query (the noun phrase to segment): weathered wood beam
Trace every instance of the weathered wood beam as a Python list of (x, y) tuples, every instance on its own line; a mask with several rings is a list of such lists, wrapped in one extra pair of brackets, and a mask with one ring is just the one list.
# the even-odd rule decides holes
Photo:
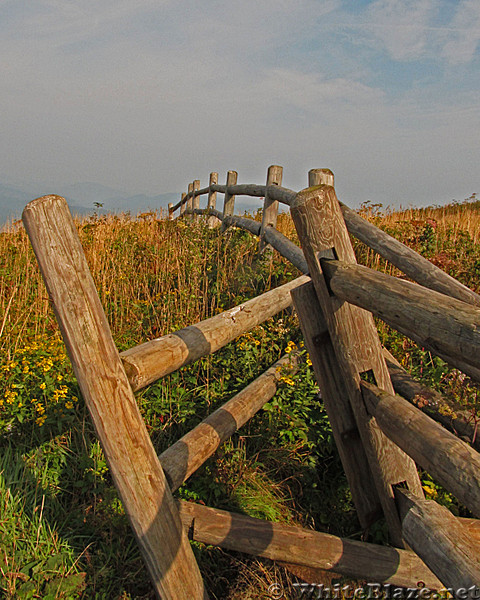
[(369, 464), (360, 436), (358, 428), (345, 385), (343, 374), (336, 358), (324, 316), (319, 306), (313, 283), (309, 281), (291, 292), (295, 308), (298, 316), (304, 339), (327, 412), (336, 444), (347, 478), (361, 526), (366, 530), (383, 514)]
[(261, 252), (266, 248), (265, 237), (265, 229), (268, 227), (276, 228), (279, 202), (271, 198), (269, 190), (269, 186), (280, 186), (282, 182), (283, 170), (281, 166), (273, 165), (268, 168), (266, 186), (266, 193), (265, 193), (259, 244), (259, 251)]
[(445, 507), (440, 505), (433, 501), (417, 497), (406, 489), (396, 488), (395, 495), (399, 509), (405, 539), (410, 546), (447, 588), (455, 590), (462, 588), (475, 588), (462, 598), (478, 598), (478, 586), (480, 586), (480, 548), (476, 541), (469, 537), (461, 522)]
[(423, 582), (428, 589), (437, 590), (443, 587), (439, 580), (413, 552), (346, 539), (327, 534), (292, 526), (283, 525), (249, 517), (188, 502), (179, 501), (179, 510), (185, 529), (193, 540), (231, 550), (278, 561), (318, 568), (361, 580), (416, 588), (419, 581)]
[(401, 397), (390, 394), (367, 382), (362, 381), (362, 392), (369, 413), (373, 416), (384, 433), (450, 492), (476, 516), (480, 516), (480, 455), (472, 448)]
[(349, 232), (406, 274), (412, 279), (423, 286), (470, 304), (480, 307), (480, 296), (446, 273), (416, 252), (364, 219), (354, 211), (342, 204), (341, 208)]
[(297, 355), (293, 352), (283, 357), (225, 404), (211, 414), (203, 421), (162, 453), (159, 458), (170, 485), (172, 492), (176, 490), (187, 479), (215, 452), (222, 443), (230, 437), (266, 404), (274, 395), (278, 386), (278, 382), (282, 376), (293, 374), (297, 369)]
[(393, 277), (356, 264), (348, 264), (335, 260), (323, 259), (322, 264), (330, 289), (340, 301), (350, 302), (371, 312), (399, 331), (439, 356), (448, 356), (455, 366), (463, 370), (469, 365), (475, 369), (480, 369), (480, 309), (466, 303), (410, 282)]
[(309, 279), (305, 275), (290, 282), (211, 318), (168, 335), (155, 339), (125, 351), (120, 354), (132, 388), (136, 391), (179, 368), (213, 352), (224, 346), (242, 334), (288, 307), (292, 304), (290, 291)]
[(333, 296), (325, 278), (320, 256), (337, 257), (356, 268), (356, 259), (333, 186), (321, 185), (299, 192), (291, 208), (291, 212), (315, 288), (319, 303), (327, 324), (331, 340), (349, 399), (387, 522), (393, 544), (402, 546), (401, 528), (395, 504), (392, 485), (406, 480), (410, 488), (421, 496), (422, 490), (414, 462), (381, 432), (374, 420), (367, 414), (363, 401), (360, 384), (362, 372), (370, 372), (381, 388), (393, 394), (393, 389), (383, 356), (377, 332), (372, 315)]
[[(207, 205), (207, 210), (211, 211), (216, 210), (216, 206), (217, 192), (213, 191), (213, 186), (218, 183), (218, 172), (211, 172), (209, 178), (208, 198)], [(217, 218), (211, 213), (207, 220), (207, 224), (209, 228), (213, 228), (222, 221)]]
[(177, 509), (123, 368), (102, 307), (72, 218), (65, 200), (57, 196), (45, 196), (29, 203), (23, 213), (23, 220), (45, 281), (74, 371), (110, 468), (112, 476), (147, 566), (156, 592), (163, 599), (205, 599), (207, 595), (189, 543), (181, 524)]
[(230, 192), (229, 189), (230, 186), (235, 186), (237, 179), (238, 175), (236, 171), (228, 171), (227, 174), (226, 187), (226, 191), (224, 197), (223, 213), (221, 231), (224, 231), (226, 227), (225, 221), (225, 217), (233, 216), (234, 212), (235, 194)]
[(475, 424), (474, 415), (470, 412), (464, 410), (455, 405), (440, 393), (414, 379), (400, 364), (385, 347), (383, 351), (395, 392), (409, 401), (423, 412), (463, 439), (467, 439), (476, 450), (480, 452), (480, 432)]

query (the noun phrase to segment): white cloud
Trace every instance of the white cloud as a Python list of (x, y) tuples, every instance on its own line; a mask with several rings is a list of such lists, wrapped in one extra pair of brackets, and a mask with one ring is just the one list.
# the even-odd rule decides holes
[(442, 56), (446, 58), (449, 63), (454, 64), (466, 63), (472, 60), (480, 41), (480, 2), (477, 0), (466, 0), (459, 3), (452, 24), (452, 28), (449, 36), (442, 49)]

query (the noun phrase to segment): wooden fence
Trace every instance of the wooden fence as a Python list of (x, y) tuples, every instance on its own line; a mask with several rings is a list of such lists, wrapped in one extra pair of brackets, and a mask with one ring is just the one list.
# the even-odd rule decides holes
[[(118, 354), (65, 199), (51, 195), (32, 201), (24, 210), (23, 219), (48, 289), (73, 367), (110, 467), (111, 472), (159, 597), (166, 599), (204, 599), (208, 597), (189, 543), (190, 539), (288, 563), (324, 569), (363, 580), (415, 588), (420, 580), (431, 590), (464, 588), (463, 597), (477, 597), (480, 583), (480, 520), (457, 518), (444, 507), (424, 498), (415, 462), (456, 496), (476, 517), (480, 516), (480, 458), (478, 452), (395, 392), (409, 399), (420, 393), (442, 401), (441, 397), (417, 384), (380, 345), (372, 313), (480, 382), (480, 297), (410, 249), (367, 222), (336, 199), (333, 173), (325, 168), (309, 171), (309, 188), (298, 193), (282, 187), (282, 167), (270, 166), (265, 185), (237, 184), (237, 172), (228, 171), (226, 185), (218, 184), (218, 173), (212, 173), (207, 188), (195, 179), (175, 206), (169, 204), (169, 216), (195, 219), (206, 218), (209, 226), (240, 227), (259, 237), (261, 250), (270, 244), (306, 275), (211, 318)], [(278, 381), (277, 366), (295, 371), (297, 358), (294, 353), (286, 356), (158, 457), (135, 402), (134, 392), (189, 363), (210, 354), (294, 303), (361, 524), (365, 529), (384, 514), (394, 547), (384, 547), (294, 527), (274, 524), (201, 505), (174, 500), (172, 493), (229, 437), (274, 396)], [(357, 265), (348, 233), (357, 237), (418, 283), (400, 280)], [(262, 223), (233, 214), (237, 194), (264, 198)], [(275, 229), (279, 203), (289, 206), (302, 248), (297, 246)], [(217, 193), (224, 194), (223, 211), (216, 210)], [(200, 209), (201, 195), (208, 195), (207, 208)], [(462, 434), (469, 433), (469, 423), (464, 421)]]

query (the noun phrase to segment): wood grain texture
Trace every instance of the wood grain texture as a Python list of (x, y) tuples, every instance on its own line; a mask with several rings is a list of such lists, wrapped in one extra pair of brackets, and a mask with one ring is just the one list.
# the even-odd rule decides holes
[(290, 291), (308, 280), (307, 276), (302, 276), (290, 282), (211, 318), (173, 333), (137, 346), (121, 353), (121, 357), (131, 385), (134, 390), (140, 389), (175, 370), (217, 350), (247, 331), (291, 305)]
[[(211, 211), (216, 209), (217, 192), (213, 190), (213, 186), (218, 183), (218, 172), (211, 172), (209, 178), (209, 188), (207, 205), (207, 209)], [(207, 224), (209, 228), (213, 228), (222, 222), (212, 214), (207, 218)]]
[(269, 186), (281, 186), (283, 173), (283, 167), (276, 165), (271, 165), (268, 169), (267, 173), (266, 190), (263, 207), (259, 246), (259, 251), (263, 252), (266, 246), (265, 235), (265, 228), (270, 227), (274, 228), (276, 227), (279, 204), (277, 200), (272, 199), (269, 190)]
[(334, 176), (333, 172), (329, 169), (325, 168), (320, 168), (318, 169), (311, 169), (308, 174), (308, 183), (309, 187), (313, 187), (319, 185), (326, 185), (334, 187)]
[(23, 220), (34, 249), (73, 367), (111, 471), (113, 479), (137, 539), (157, 593), (163, 599), (177, 599), (206, 598), (204, 587), (189, 543), (183, 531), (176, 506), (141, 416), (121, 362), (91, 276), (79, 238), (65, 200), (57, 196), (46, 196), (29, 203), (23, 213)]
[(402, 271), (412, 279), (423, 286), (465, 302), (480, 307), (480, 296), (443, 271), (419, 254), (364, 219), (354, 211), (341, 204), (341, 208), (349, 232), (367, 245)]
[(297, 355), (293, 352), (283, 357), (225, 404), (210, 415), (203, 421), (160, 455), (160, 461), (168, 479), (172, 491), (176, 490), (187, 479), (217, 450), (219, 446), (241, 427), (269, 401), (276, 392), (279, 379), (283, 376), (295, 373), (297, 366)]
[[(411, 547), (446, 587), (455, 589), (476, 586), (480, 586), (480, 547), (475, 540), (469, 537), (467, 529), (462, 525), (461, 521), (455, 518), (446, 507), (440, 505), (433, 501), (417, 497), (406, 489), (396, 488), (395, 493), (401, 518), (405, 539)], [(478, 594), (464, 597), (478, 598)]]
[(186, 209), (186, 202), (185, 197), (186, 199), (186, 193), (182, 193), (181, 197), (180, 206), (180, 216), (181, 216), (185, 213)]
[[(200, 207), (200, 196), (198, 193), (200, 189), (200, 180), (194, 180), (193, 184), (192, 193), (192, 197), (193, 199), (192, 204), (192, 208), (193, 210), (201, 208)], [(199, 215), (194, 214), (194, 221), (198, 221), (199, 219)]]
[(362, 381), (362, 391), (368, 411), (373, 416), (384, 433), (461, 502), (476, 516), (480, 516), (480, 455), (472, 448), (401, 397), (390, 394), (367, 382)]
[(173, 220), (174, 218), (173, 203), (168, 203), (168, 218), (169, 220)]
[(261, 520), (188, 502), (179, 501), (179, 509), (183, 523), (191, 538), (204, 543), (273, 560), (308, 566), (334, 572), (352, 578), (407, 587), (416, 587), (418, 581), (423, 581), (427, 587), (433, 590), (442, 589), (442, 584), (413, 552), (346, 539), (327, 534), (292, 526), (282, 525)]
[(344, 380), (349, 399), (368, 459), (377, 490), (387, 521), (392, 541), (397, 546), (402, 546), (401, 529), (395, 504), (392, 485), (406, 480), (410, 488), (420, 495), (423, 493), (414, 462), (384, 435), (375, 422), (366, 412), (360, 388), (361, 374), (370, 371), (379, 387), (393, 394), (393, 389), (385, 363), (372, 315), (331, 295), (330, 290), (325, 279), (320, 258), (324, 256), (335, 257), (347, 263), (355, 264), (356, 260), (334, 190), (331, 186), (320, 185), (303, 191), (298, 194), (291, 208), (292, 215), (321, 307), (325, 317), (331, 340)]
[(188, 184), (188, 192), (185, 198), (186, 202), (186, 211), (184, 211), (188, 214), (188, 218), (193, 221), (193, 213), (192, 215), (193, 207), (193, 188), (194, 184), (193, 182)]
[(349, 302), (368, 310), (402, 333), (436, 354), (449, 357), (449, 361), (461, 369), (460, 364), (469, 365), (476, 369), (480, 369), (480, 309), (456, 299), (407, 281), (402, 280), (361, 266), (339, 261), (326, 260), (321, 262), (331, 289), (339, 300)]
[[(238, 175), (236, 171), (228, 171), (227, 173), (226, 186), (227, 190), (225, 192), (224, 199), (223, 214), (222, 221), (227, 217), (234, 215), (235, 194), (230, 192), (228, 189), (230, 186), (234, 186), (237, 182)], [(222, 222), (222, 231), (225, 231), (226, 225)]]
[(349, 400), (341, 370), (335, 355), (324, 316), (318, 302), (313, 284), (311, 281), (291, 291), (293, 301), (299, 320), (305, 342), (330, 422), (338, 451), (346, 474), (361, 526), (366, 529), (381, 515), (382, 511), (368, 461)]

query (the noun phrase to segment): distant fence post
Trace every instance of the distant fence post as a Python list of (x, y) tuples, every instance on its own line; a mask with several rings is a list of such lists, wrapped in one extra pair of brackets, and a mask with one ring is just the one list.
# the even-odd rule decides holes
[[(193, 210), (201, 208), (200, 207), (200, 196), (195, 194), (196, 191), (200, 189), (200, 180), (194, 180), (193, 184), (192, 195), (193, 193), (192, 200), (192, 206)], [(194, 213), (193, 218), (194, 221), (198, 221), (200, 219), (200, 215), (195, 214)]]
[(110, 468), (113, 479), (148, 568), (156, 592), (163, 600), (205, 600), (206, 592), (189, 541), (183, 530), (177, 508), (129, 383), (94, 284), (77, 231), (65, 199), (53, 195), (37, 199), (28, 204), (23, 213), (23, 220), (38, 261), (74, 371)]
[(267, 175), (266, 188), (262, 217), (262, 222), (260, 234), (259, 251), (262, 252), (267, 245), (265, 238), (265, 229), (268, 227), (276, 227), (278, 211), (278, 201), (270, 199), (268, 190), (268, 186), (273, 185), (281, 186), (282, 182), (283, 168), (277, 165), (271, 165), (268, 169)]
[[(228, 216), (233, 216), (234, 212), (235, 195), (229, 193), (227, 188), (227, 190), (225, 193), (222, 220), (223, 220)], [(236, 185), (238, 175), (236, 171), (228, 171), (227, 174), (226, 185), (229, 186)], [(226, 225), (222, 222), (222, 231), (226, 230)]]
[[(321, 258), (336, 258), (348, 263), (356, 263), (355, 256), (335, 192), (332, 186), (321, 184), (298, 193), (291, 207), (291, 212), (305, 256), (318, 299), (326, 321), (332, 343), (342, 374), (349, 399), (387, 522), (393, 545), (403, 546), (401, 525), (395, 503), (393, 485), (404, 481), (415, 495), (422, 496), (422, 489), (414, 462), (383, 434), (373, 418), (368, 415), (361, 392), (361, 377), (372, 378), (379, 387), (393, 394), (393, 389), (383, 355), (377, 331), (371, 314), (336, 298), (331, 293), (323, 273)], [(315, 170), (309, 177), (310, 181), (321, 172), (332, 181), (333, 174), (327, 170), (321, 171)]]
[[(218, 184), (218, 174), (219, 173), (215, 172), (210, 173), (209, 183), (210, 189), (209, 188), (208, 198), (207, 209), (211, 209), (216, 210), (216, 206), (217, 192), (212, 190), (212, 186)], [(221, 222), (216, 216), (210, 215), (207, 220), (207, 224), (209, 228), (213, 228)]]
[(186, 193), (182, 193), (181, 197), (180, 216), (181, 216), (185, 213), (186, 209), (186, 203), (185, 201)]
[(173, 203), (168, 203), (168, 220), (172, 220), (174, 219), (173, 206), (174, 206)]
[(189, 213), (188, 218), (189, 220), (193, 220), (193, 215), (191, 212), (193, 209), (193, 186), (194, 186), (193, 182), (188, 184), (188, 189), (186, 207), (187, 213)]
[(321, 185), (326, 185), (334, 187), (334, 176), (333, 172), (329, 169), (321, 168), (323, 169), (311, 169), (308, 174), (308, 182), (310, 187)]

